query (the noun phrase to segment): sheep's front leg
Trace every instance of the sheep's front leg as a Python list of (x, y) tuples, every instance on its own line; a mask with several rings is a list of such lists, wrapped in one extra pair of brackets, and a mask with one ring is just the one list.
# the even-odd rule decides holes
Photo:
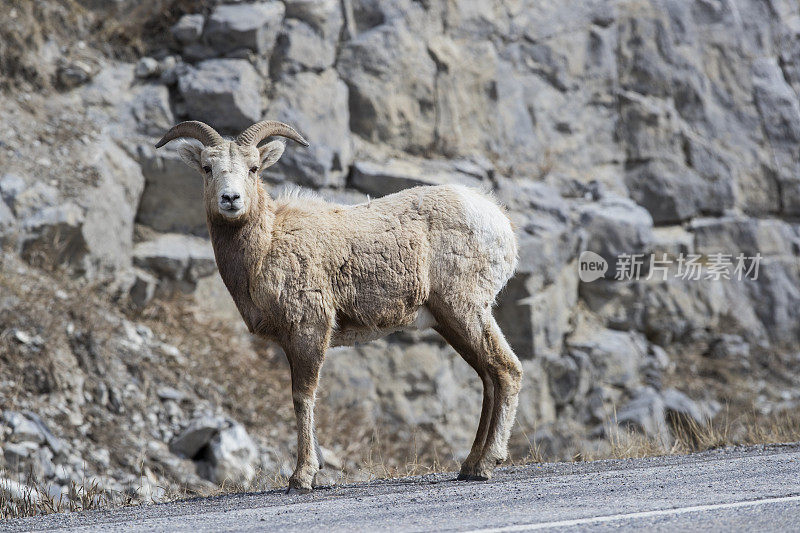
[(295, 489), (301, 492), (307, 492), (312, 490), (312, 484), (316, 473), (321, 467), (321, 459), (318, 455), (314, 427), (314, 411), (315, 395), (325, 351), (325, 342), (294, 342), (284, 348), (290, 363), (292, 384), (292, 398), (296, 417), (298, 438), (297, 451), (298, 455), (296, 468), (289, 480), (289, 490)]

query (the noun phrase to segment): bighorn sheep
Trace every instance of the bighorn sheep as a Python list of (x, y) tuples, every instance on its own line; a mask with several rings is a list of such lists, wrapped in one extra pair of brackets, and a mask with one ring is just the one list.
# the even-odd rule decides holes
[(208, 226), (219, 271), (250, 331), (280, 343), (289, 361), (298, 434), (298, 462), (289, 482), (289, 490), (308, 491), (321, 464), (316, 444), (313, 409), (320, 370), (327, 347), (375, 339), (401, 329), (433, 327), (478, 372), (483, 384), (483, 404), (476, 436), (458, 479), (481, 480), (489, 479), (495, 466), (507, 458), (507, 445), (516, 410), (521, 377), (521, 366), (492, 315), (492, 302), (516, 269), (517, 244), (510, 220), (491, 198), (467, 187), (450, 185), (415, 187), (356, 206), (335, 205), (316, 198), (270, 198), (258, 176), (281, 157), (285, 146), (281, 140), (258, 146), (268, 136), (279, 135), (309, 146), (303, 137), (287, 124), (268, 120), (254, 124), (232, 141), (223, 139), (213, 128), (196, 120), (177, 124), (156, 144), (157, 149), (173, 139), (190, 136), (205, 146), (187, 143), (178, 148), (182, 159), (204, 177), (204, 197)]

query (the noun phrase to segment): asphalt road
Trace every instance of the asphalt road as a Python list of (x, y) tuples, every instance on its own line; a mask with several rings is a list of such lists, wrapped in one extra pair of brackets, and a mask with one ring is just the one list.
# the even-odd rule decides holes
[(0, 530), (20, 531), (62, 529), (74, 531), (267, 531), (460, 531), (509, 532), (542, 530), (561, 531), (600, 531), (642, 529), (649, 531), (700, 530), (725, 531), (800, 531), (800, 443), (795, 444), (728, 449), (692, 455), (632, 460), (548, 464), (501, 468), (490, 482), (457, 482), (453, 473), (333, 487), (323, 487), (308, 495), (287, 495), (280, 491), (243, 494), (97, 512), (55, 515), (0, 523)]

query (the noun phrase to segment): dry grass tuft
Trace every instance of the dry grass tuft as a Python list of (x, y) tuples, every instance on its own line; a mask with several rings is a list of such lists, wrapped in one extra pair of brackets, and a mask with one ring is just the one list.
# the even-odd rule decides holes
[(3, 477), (0, 472), (0, 520), (46, 515), (54, 513), (84, 511), (96, 509), (105, 509), (135, 504), (135, 502), (129, 495), (103, 490), (96, 481), (90, 480), (81, 484), (72, 482), (69, 487), (68, 494), (52, 494), (49, 487), (35, 480), (24, 485)]

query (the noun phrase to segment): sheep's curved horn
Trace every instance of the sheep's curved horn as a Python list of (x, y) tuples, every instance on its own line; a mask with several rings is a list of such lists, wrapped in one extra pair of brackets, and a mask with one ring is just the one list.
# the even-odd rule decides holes
[(215, 146), (223, 143), (224, 139), (219, 133), (210, 126), (200, 121), (185, 121), (176, 125), (167, 132), (155, 146), (156, 148), (160, 148), (168, 142), (176, 138), (187, 137), (197, 139), (205, 146)]
[(285, 137), (293, 140), (304, 146), (309, 146), (309, 143), (295, 130), (290, 126), (284, 123), (276, 121), (261, 121), (252, 125), (241, 133), (236, 139), (236, 143), (242, 146), (257, 146), (261, 141), (270, 136), (277, 135)]

